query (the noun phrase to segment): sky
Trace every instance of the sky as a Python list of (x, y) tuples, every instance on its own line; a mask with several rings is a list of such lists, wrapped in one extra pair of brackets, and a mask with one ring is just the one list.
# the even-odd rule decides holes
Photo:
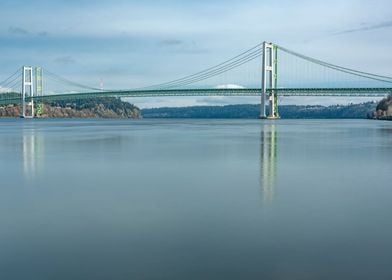
[[(331, 0), (327, 1), (249, 0), (234, 1), (228, 0), (173, 0), (161, 1), (71, 0), (67, 1), (47, 0), (24, 1), (20, 0), (1, 0), (0, 5), (0, 81), (23, 65), (41, 66), (57, 74), (78, 82), (96, 87), (103, 83), (105, 88), (132, 88), (163, 82), (194, 73), (225, 60), (263, 41), (270, 41), (304, 54), (343, 66), (379, 74), (390, 75), (392, 71), (392, 2), (388, 0)], [(255, 98), (204, 98), (167, 98), (137, 98), (129, 101), (141, 107), (207, 105), (260, 102)], [(289, 99), (284, 102), (322, 104), (355, 101), (347, 99), (321, 98)], [(227, 78), (222, 83), (237, 83)]]

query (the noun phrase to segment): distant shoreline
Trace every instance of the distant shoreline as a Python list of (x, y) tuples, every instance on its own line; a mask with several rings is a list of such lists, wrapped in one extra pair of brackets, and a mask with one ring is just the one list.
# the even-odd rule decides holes
[[(260, 105), (256, 104), (242, 104), (238, 105), (212, 106), (169, 107), (146, 109), (141, 110), (143, 118), (161, 118), (216, 119), (258, 119), (260, 114)], [(317, 105), (283, 105), (279, 106), (279, 113), (282, 119), (366, 119), (373, 118), (373, 113), (377, 105), (375, 102), (365, 102), (367, 103), (342, 105), (323, 106)]]
[[(147, 109), (140, 109), (134, 105), (117, 98), (97, 98), (93, 99), (58, 101), (46, 104), (36, 105), (37, 118), (61, 118), (96, 119), (100, 118), (115, 119), (138, 119), (142, 118), (149, 119), (155, 118), (156, 119), (258, 119), (260, 112), (260, 104), (247, 104), (216, 106), (167, 107)], [(392, 120), (392, 117), (380, 110), (380, 103), (370, 102), (357, 104), (324, 106), (316, 105), (283, 105), (279, 106), (279, 114), (282, 119), (367, 119)], [(20, 110), (18, 105), (9, 105), (0, 107), (0, 118), (19, 118), (20, 114)]]

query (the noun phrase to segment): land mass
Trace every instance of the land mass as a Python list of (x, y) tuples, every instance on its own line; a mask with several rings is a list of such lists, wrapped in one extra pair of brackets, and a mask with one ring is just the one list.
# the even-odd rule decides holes
[[(141, 118), (141, 113), (140, 109), (132, 104), (123, 101), (119, 98), (109, 97), (104, 98), (78, 99), (73, 100), (71, 99), (48, 102), (40, 104), (36, 103), (36, 117), (41, 118), (132, 118), (134, 119)], [(20, 117), (20, 106), (16, 104), (0, 107), (0, 117)]]
[[(260, 106), (256, 104), (228, 105), (224, 106), (201, 106), (143, 109), (141, 110), (134, 105), (123, 101), (119, 98), (111, 97), (99, 98), (52, 101), (40, 104), (36, 103), (36, 116), (40, 118), (131, 118), (135, 119), (143, 117), (144, 118), (234, 118), (255, 119), (259, 117), (260, 110)], [(350, 118), (359, 119), (370, 118), (388, 120), (392, 120), (392, 98), (391, 96), (377, 103), (375, 102), (369, 102), (357, 104), (325, 106), (315, 105), (285, 105), (279, 106), (279, 113), (281, 118), (292, 119), (319, 118), (318, 119)], [(18, 104), (14, 104), (0, 107), (0, 117), (19, 117), (20, 113), (20, 108)]]
[(392, 95), (391, 95), (386, 98), (380, 101), (377, 106), (376, 109), (373, 114), (373, 118), (383, 120), (392, 120)]
[[(260, 105), (246, 104), (241, 105), (211, 106), (194, 106), (190, 107), (162, 108), (142, 109), (143, 118), (236, 118), (255, 119), (259, 117), (260, 113)], [(303, 106), (295, 105), (285, 105), (279, 106), (279, 113), (281, 118), (290, 119), (321, 118), (320, 119), (350, 118), (359, 119), (372, 118), (377, 106), (377, 103), (373, 102), (367, 102), (359, 104), (339, 105), (328, 106), (310, 105)]]

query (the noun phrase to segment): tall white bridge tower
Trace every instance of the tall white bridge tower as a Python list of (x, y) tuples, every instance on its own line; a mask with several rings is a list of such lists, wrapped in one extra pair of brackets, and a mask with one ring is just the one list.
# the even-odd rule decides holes
[[(279, 118), (278, 109), (277, 96), (277, 92), (273, 89), (277, 89), (277, 77), (278, 79), (277, 70), (277, 64), (278, 60), (277, 51), (277, 46), (271, 43), (263, 42), (262, 69), (262, 86), (261, 103), (261, 107), (260, 118), (276, 119)], [(267, 97), (269, 102), (269, 113), (267, 117), (266, 110), (266, 101)], [(269, 95), (267, 95), (267, 89), (271, 89)]]
[(41, 67), (23, 66), (22, 69), (22, 84), (21, 105), (21, 109), (20, 118), (34, 118), (35, 114), (34, 102), (33, 97), (36, 96), (42, 96), (43, 90), (43, 84), (42, 69)]

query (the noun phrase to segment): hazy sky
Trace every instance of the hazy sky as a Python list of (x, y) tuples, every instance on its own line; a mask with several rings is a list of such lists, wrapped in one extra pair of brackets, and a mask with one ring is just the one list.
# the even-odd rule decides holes
[[(9, 75), (22, 65), (40, 65), (70, 79), (98, 87), (102, 78), (106, 88), (130, 88), (169, 80), (195, 72), (226, 59), (265, 40), (274, 42), (296, 51), (340, 65), (387, 75), (392, 73), (392, 2), (388, 0), (333, 0), (325, 1), (289, 0), (273, 1), (254, 0), (231, 1), (224, 0), (114, 1), (70, 0), (66, 1), (42, 0), (27, 1), (15, 0), (1, 0), (0, 5), (0, 60), (1, 64), (0, 79)], [(136, 105), (145, 106), (178, 105), (239, 102), (247, 104), (247, 99), (207, 98), (170, 99), (135, 99)], [(254, 98), (248, 102), (257, 102)]]

